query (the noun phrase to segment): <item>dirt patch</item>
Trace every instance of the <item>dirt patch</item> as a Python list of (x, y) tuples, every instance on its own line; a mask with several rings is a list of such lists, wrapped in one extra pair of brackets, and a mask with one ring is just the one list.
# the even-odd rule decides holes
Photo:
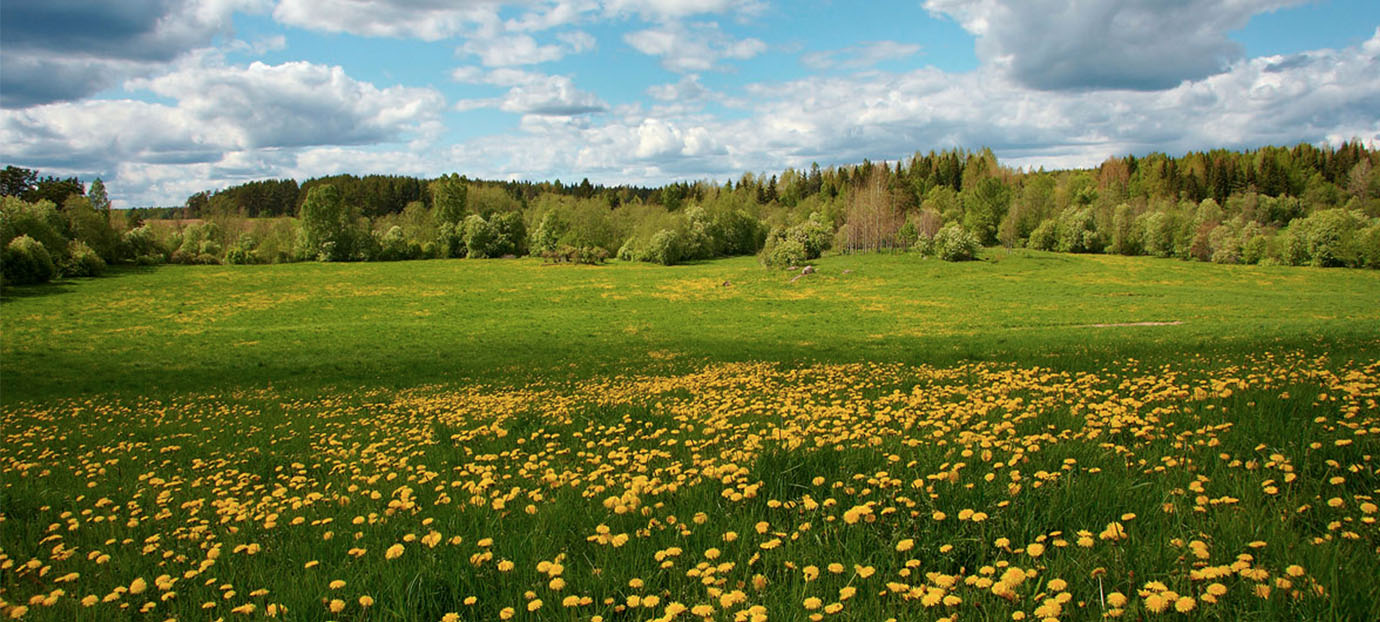
[(1174, 321), (1152, 321), (1119, 323), (1104, 323), (1079, 325), (1076, 327), (1089, 328), (1129, 327), (1152, 326), (1174, 326), (1181, 325), (1185, 322), (1176, 320)]

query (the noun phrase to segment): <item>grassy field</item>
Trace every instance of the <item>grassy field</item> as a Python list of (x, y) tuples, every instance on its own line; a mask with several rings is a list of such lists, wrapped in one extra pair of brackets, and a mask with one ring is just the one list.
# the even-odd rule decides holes
[[(947, 364), (969, 360), (1016, 362), (1069, 369), (1092, 368), (1126, 357), (1174, 360), (1188, 354), (1227, 355), (1283, 348), (1372, 356), (1380, 339), (1380, 275), (1374, 272), (1246, 266), (1216, 266), (1143, 258), (992, 251), (986, 261), (951, 265), (910, 255), (831, 256), (818, 263), (819, 272), (791, 283), (791, 274), (765, 271), (750, 257), (668, 268), (650, 265), (554, 266), (531, 260), (163, 267), (47, 287), (11, 290), (1, 306), (5, 402), (85, 393), (124, 394), (268, 386), (317, 390), (324, 386), (393, 388), (470, 380), (509, 382), (555, 378), (586, 379), (645, 369), (686, 372), (710, 362), (889, 362)], [(1095, 326), (1140, 322), (1182, 322), (1167, 326)]]
[(5, 293), (0, 367), (0, 614), (24, 619), (553, 620), (985, 620), (1054, 619), (1369, 620), (1380, 618), (1380, 457), (1380, 276), (1373, 272), (1205, 265), (1153, 259), (990, 251), (981, 263), (947, 264), (905, 256), (827, 257), (799, 281), (743, 258), (668, 268), (643, 265), (547, 266), (529, 260), (241, 267), (166, 267)]

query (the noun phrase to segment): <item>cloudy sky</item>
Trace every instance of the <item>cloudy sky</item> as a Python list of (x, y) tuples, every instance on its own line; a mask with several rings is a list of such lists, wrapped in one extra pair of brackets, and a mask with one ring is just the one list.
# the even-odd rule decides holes
[(343, 172), (431, 175), (455, 171), (475, 177), (655, 184), (684, 179), (730, 179), (743, 173), (888, 159), (950, 146), (991, 147), (1009, 165), (1057, 167), (1093, 165), (1112, 155), (1358, 139), (1380, 145), (1380, 3), (1370, 0), (884, 0), (537, 0), (510, 2), (435, 0), (5, 0), (0, 10), (0, 163), (106, 180), (118, 206), (181, 204), (192, 193), (265, 177), (309, 177)]

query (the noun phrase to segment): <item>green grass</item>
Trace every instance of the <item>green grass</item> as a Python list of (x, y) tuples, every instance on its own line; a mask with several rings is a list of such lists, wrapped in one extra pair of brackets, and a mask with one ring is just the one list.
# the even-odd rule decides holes
[[(0, 381), (0, 615), (46, 620), (259, 618), (272, 606), (287, 620), (495, 620), (510, 606), (517, 620), (647, 620), (665, 614), (668, 603), (713, 606), (712, 620), (750, 619), (749, 607), (762, 607), (771, 620), (810, 621), (809, 597), (844, 607), (824, 620), (1009, 620), (1017, 610), (1034, 619), (1066, 582), (1062, 619), (1095, 619), (1112, 610), (1111, 591), (1129, 596), (1122, 619), (1374, 620), (1380, 613), (1379, 564), (1376, 496), (1380, 494), (1380, 273), (1343, 270), (1218, 266), (1164, 260), (989, 250), (981, 263), (948, 264), (906, 256), (836, 256), (797, 281), (742, 258), (668, 268), (645, 265), (547, 266), (533, 260), (142, 269), (4, 293)], [(1193, 614), (1149, 613), (1151, 582), (1194, 600)], [(960, 603), (927, 606), (920, 596), (951, 577)], [(1027, 575), (1008, 600), (989, 589), (1012, 566)], [(539, 564), (560, 558), (565, 586), (555, 590)], [(629, 596), (659, 598), (655, 608), (627, 608)], [(628, 539), (620, 546), (598, 541), (601, 526)], [(1123, 540), (1098, 537), (1114, 521), (1127, 532)], [(873, 517), (849, 523), (849, 509), (869, 505)], [(1204, 598), (1213, 582), (1228, 590), (1216, 604)], [(153, 584), (161, 574), (179, 580), (167, 590)], [(149, 585), (141, 595), (127, 590), (137, 577)], [(564, 608), (567, 595), (590, 599)]]
[[(1072, 367), (1097, 365), (1127, 357), (1175, 359), (1196, 354), (1222, 356), (1281, 348), (1327, 349), (1344, 356), (1374, 352), (1380, 330), (1380, 272), (1212, 265), (1164, 260), (995, 250), (981, 262), (949, 264), (908, 255), (837, 256), (818, 261), (819, 273), (791, 283), (788, 273), (765, 271), (750, 257), (667, 268), (638, 263), (593, 267), (544, 265), (538, 260), (456, 261), (215, 267), (165, 266), (45, 287), (11, 289), (2, 305), (4, 402), (82, 393), (133, 394), (244, 387), (403, 387), (429, 383), (595, 377), (650, 368), (682, 371), (712, 361), (846, 362), (863, 360), (945, 364), (974, 359)], [(1178, 321), (1181, 325), (1096, 328), (1090, 324)]]

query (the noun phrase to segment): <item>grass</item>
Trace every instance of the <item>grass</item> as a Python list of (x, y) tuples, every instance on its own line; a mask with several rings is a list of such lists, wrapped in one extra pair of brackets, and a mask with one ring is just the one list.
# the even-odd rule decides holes
[[(538, 260), (167, 267), (44, 288), (14, 289), (3, 303), (3, 389), (5, 402), (84, 393), (123, 394), (271, 385), (316, 390), (326, 386), (397, 388), (432, 383), (596, 377), (636, 370), (686, 371), (711, 361), (823, 362), (882, 361), (945, 364), (966, 360), (990, 360), (1070, 367), (1096, 365), (1126, 357), (1171, 359), (1196, 354), (1219, 356), (1282, 348), (1327, 349), (1341, 355), (1374, 353), (1380, 320), (1380, 275), (1375, 272), (1202, 264), (1143, 258), (993, 251), (984, 262), (950, 264), (908, 256), (839, 256), (819, 261), (820, 272), (790, 284), (790, 274), (764, 271), (749, 257), (667, 268), (642, 264), (593, 267), (544, 265)], [(1090, 324), (1182, 321), (1182, 325), (1092, 328)]]
[(1380, 617), (1379, 575), (1380, 414), (1380, 274), (1358, 271), (1216, 266), (1150, 259), (992, 251), (983, 262), (954, 265), (901, 256), (828, 257), (798, 282), (742, 258), (669, 268), (638, 265), (548, 266), (529, 260), (244, 267), (166, 267), (5, 293), (0, 395), (0, 614), (38, 620), (276, 618), (294, 620), (698, 620), (1202, 618), (1216, 620), (1368, 620)]

